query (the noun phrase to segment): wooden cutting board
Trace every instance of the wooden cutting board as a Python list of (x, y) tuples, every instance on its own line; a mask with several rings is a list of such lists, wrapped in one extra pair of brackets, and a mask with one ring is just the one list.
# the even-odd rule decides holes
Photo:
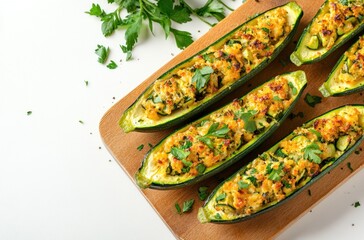
[[(190, 187), (177, 190), (168, 190), (164, 191), (147, 189), (141, 191), (146, 199), (160, 216), (176, 237), (182, 239), (195, 239), (199, 236), (205, 239), (228, 239), (265, 239), (272, 238), (309, 210), (320, 200), (360, 169), (364, 162), (364, 153), (353, 154), (339, 166), (310, 187), (311, 195), (304, 191), (285, 204), (265, 214), (244, 222), (226, 225), (210, 224), (200, 224), (197, 219), (197, 210), (204, 203), (198, 199), (197, 191), (200, 186), (208, 186), (210, 191), (221, 181), (234, 172), (244, 164), (266, 150), (277, 141), (308, 120), (338, 106), (351, 103), (364, 104), (362, 93), (344, 97), (330, 98), (323, 99), (322, 103), (313, 108), (307, 105), (302, 97), (294, 109), (293, 113), (303, 112), (305, 116), (286, 120), (275, 134), (253, 152), (227, 170), (203, 182)], [(124, 110), (135, 101), (137, 97), (146, 87), (166, 70), (204, 48), (245, 21), (249, 16), (286, 3), (284, 0), (249, 0), (212, 29), (147, 79), (125, 97), (115, 104), (103, 117), (100, 123), (100, 130), (101, 136), (107, 148), (134, 183), (133, 175), (139, 167), (144, 155), (149, 148), (148, 143), (155, 144), (166, 135), (169, 131), (153, 133), (131, 133), (125, 134), (118, 125), (118, 121)], [(308, 92), (312, 95), (322, 96), (317, 89), (324, 81), (337, 60), (354, 41), (354, 39), (326, 59), (318, 63), (299, 67), (294, 66), (289, 60), (289, 56), (292, 52), (303, 29), (318, 10), (324, 0), (298, 0), (297, 3), (303, 8), (304, 14), (294, 40), (289, 44), (273, 63), (242, 87), (208, 110), (209, 111), (223, 104), (243, 95), (268, 79), (279, 74), (300, 69), (306, 72), (308, 80), (308, 85), (303, 96)], [(177, 214), (174, 206), (176, 202), (182, 203), (191, 198), (196, 199), (192, 212), (181, 216)], [(137, 151), (137, 147), (142, 144), (146, 146), (143, 151)], [(354, 170), (353, 172), (346, 166), (349, 161)]]

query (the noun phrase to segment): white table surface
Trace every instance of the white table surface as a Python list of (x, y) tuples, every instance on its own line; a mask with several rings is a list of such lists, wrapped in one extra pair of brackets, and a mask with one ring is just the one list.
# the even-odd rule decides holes
[[(92, 1), (21, 0), (17, 1), (1, 1), (0, 8), (0, 124), (0, 239), (175, 239), (172, 234), (104, 147), (98, 132), (98, 122), (107, 109), (180, 51), (175, 47), (172, 39), (165, 40), (162, 34), (154, 37), (144, 31), (141, 38), (148, 40), (140, 42), (134, 52), (135, 60), (126, 63), (118, 45), (123, 43), (123, 32), (106, 39), (100, 33), (100, 21), (83, 13), (90, 8)], [(278, 239), (364, 239), (364, 171), (361, 171), (284, 232)], [(109, 58), (118, 63), (119, 67), (112, 71), (97, 62), (97, 57), (94, 53), (97, 44), (108, 46), (113, 50)], [(207, 31), (208, 27), (200, 22), (179, 27), (191, 31), (195, 38)], [(242, 1), (226, 1), (232, 6), (238, 6)], [(363, 206), (355, 208), (351, 205), (358, 200)], [(101, 5), (107, 7), (107, 1), (97, 0)], [(90, 82), (87, 87), (84, 81)]]

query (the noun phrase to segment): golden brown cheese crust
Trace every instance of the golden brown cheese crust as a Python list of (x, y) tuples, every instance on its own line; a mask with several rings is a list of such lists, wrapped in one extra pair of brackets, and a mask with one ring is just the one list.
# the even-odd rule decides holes
[(324, 9), (322, 14), (317, 18), (313, 22), (310, 29), (310, 35), (318, 36), (321, 41), (322, 47), (328, 49), (332, 48), (336, 41), (340, 36), (345, 34), (349, 32), (353, 29), (362, 21), (361, 19), (364, 14), (363, 0), (353, 1), (349, 1), (348, 5), (344, 5), (338, 0), (329, 0), (328, 9)]
[[(142, 104), (148, 118), (158, 120), (160, 116), (169, 115), (175, 110), (187, 108), (197, 102), (216, 93), (218, 91), (230, 85), (248, 73), (273, 53), (278, 42), (286, 37), (292, 29), (288, 24), (287, 15), (287, 11), (281, 8), (267, 13), (259, 18), (256, 24), (245, 25), (226, 41), (226, 43), (219, 47), (211, 47), (199, 56), (194, 57), (189, 65), (182, 68), (173, 75), (167, 79), (158, 79), (153, 86), (153, 92)], [(206, 74), (204, 84), (196, 82), (193, 78), (199, 70), (205, 67), (212, 68), (212, 73)]]
[(206, 168), (210, 168), (228, 158), (233, 153), (247, 143), (252, 140), (262, 131), (269, 126), (272, 121), (292, 104), (294, 97), (289, 86), (287, 79), (281, 76), (272, 81), (259, 89), (250, 93), (241, 100), (236, 99), (233, 103), (212, 114), (204, 120), (193, 124), (184, 131), (171, 135), (159, 149), (152, 156), (155, 165), (159, 168), (165, 169), (165, 176), (195, 176), (202, 173)]
[[(270, 152), (266, 152), (250, 163), (244, 171), (236, 175), (229, 181), (225, 182), (223, 186), (219, 189), (215, 196), (222, 196), (214, 204), (214, 209), (218, 212), (220, 217), (233, 214), (236, 218), (249, 215), (285, 198), (295, 190), (303, 185), (307, 181), (320, 172), (325, 164), (329, 164), (329, 160), (340, 156), (343, 152), (339, 150), (331, 150), (338, 138), (345, 136), (349, 136), (348, 141), (350, 147), (364, 134), (362, 120), (364, 117), (356, 108), (343, 110), (336, 115), (329, 118), (321, 118), (314, 121), (312, 126), (308, 127), (301, 127), (295, 130), (293, 138), (284, 140), (279, 144), (278, 149), (275, 153)], [(311, 154), (315, 154), (318, 159), (309, 155), (308, 150)]]

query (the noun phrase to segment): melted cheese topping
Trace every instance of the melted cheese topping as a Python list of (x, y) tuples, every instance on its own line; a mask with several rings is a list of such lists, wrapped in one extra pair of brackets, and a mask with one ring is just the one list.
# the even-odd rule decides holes
[(338, 0), (330, 0), (327, 8), (323, 10), (322, 9), (323, 13), (315, 19), (311, 26), (310, 30), (310, 34), (314, 36), (318, 36), (320, 40), (322, 47), (329, 49), (333, 46), (338, 38), (342, 35), (346, 34), (352, 30), (361, 22), (364, 15), (364, 10), (363, 1), (361, 0), (348, 1), (348, 5), (344, 5)]
[(149, 156), (151, 169), (158, 169), (158, 176), (154, 175), (153, 177), (163, 182), (164, 179), (175, 176), (186, 179), (199, 175), (228, 159), (231, 155), (256, 138), (256, 136), (271, 126), (292, 103), (295, 98), (290, 87), (287, 79), (282, 76), (280, 76), (257, 89), (253, 91), (241, 99), (236, 99), (230, 104), (217, 111), (214, 112), (202, 120), (194, 123), (184, 130), (171, 135)]
[[(170, 115), (174, 110), (186, 108), (204, 99), (229, 86), (258, 66), (262, 61), (271, 56), (273, 52), (282, 40), (289, 34), (292, 29), (288, 22), (288, 13), (285, 9), (280, 8), (266, 13), (260, 17), (252, 24), (245, 25), (226, 40), (224, 44), (220, 46), (212, 46), (200, 55), (194, 57), (188, 65), (179, 69), (176, 73), (166, 79), (158, 79), (153, 86), (153, 90), (149, 97), (141, 103), (148, 118), (154, 120), (158, 120), (161, 116)], [(208, 73), (202, 74), (205, 67), (209, 69)]]
[(280, 142), (275, 152), (269, 151), (264, 153), (247, 165), (247, 167), (222, 185), (215, 195), (217, 197), (209, 202), (210, 211), (217, 214), (211, 218), (222, 219), (234, 219), (238, 217), (244, 217), (261, 210), (282, 200), (299, 188), (306, 184), (311, 178), (320, 173), (323, 169), (332, 164), (334, 160), (340, 156), (345, 152), (335, 148), (334, 144), (343, 136), (347, 142), (346, 149), (355, 144), (358, 139), (363, 136), (364, 132), (363, 114), (357, 108), (344, 108), (333, 115), (315, 120), (311, 126), (297, 128), (294, 132), (293, 137)]
[(330, 87), (333, 92), (338, 92), (357, 87), (357, 86), (364, 85), (364, 37), (360, 37), (358, 42), (353, 45), (344, 55), (348, 58), (342, 66), (338, 74), (330, 83)]

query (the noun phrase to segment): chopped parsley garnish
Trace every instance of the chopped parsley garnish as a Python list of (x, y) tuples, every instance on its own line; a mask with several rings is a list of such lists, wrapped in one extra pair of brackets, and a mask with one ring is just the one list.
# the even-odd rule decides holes
[(189, 199), (191, 200), (188, 200), (183, 203), (183, 207), (182, 212), (185, 213), (190, 211), (191, 210), (194, 203), (194, 199)]
[(282, 148), (280, 148), (276, 150), (275, 154), (277, 157), (281, 157), (284, 158), (288, 156), (282, 151)]
[(27, 114), (28, 116), (32, 114), (32, 111), (27, 111)]
[(112, 69), (116, 69), (118, 66), (112, 59), (109, 64), (108, 63), (107, 68)]
[(213, 141), (210, 137), (212, 136), (220, 138), (225, 138), (227, 133), (230, 131), (230, 130), (226, 124), (224, 124), (221, 128), (217, 128), (219, 127), (219, 123), (213, 123), (210, 127), (206, 135), (198, 138), (200, 141), (207, 145), (210, 149), (214, 149)]
[(140, 151), (144, 148), (144, 144), (142, 144), (138, 146), (137, 149), (139, 151)]
[(285, 188), (291, 188), (292, 187), (291, 184), (289, 184), (286, 180), (282, 180), (282, 182)]
[(218, 220), (222, 219), (221, 215), (218, 213), (215, 214), (215, 219), (220, 219)]
[(79, 120), (80, 125), (81, 124), (83, 124), (85, 123), (81, 120)]
[(322, 136), (320, 132), (314, 129), (309, 129), (310, 132), (316, 135), (319, 140), (323, 137)]
[(260, 29), (264, 30), (263, 31), (269, 34), (270, 32), (271, 31), (267, 28), (264, 27)]
[(95, 51), (96, 55), (98, 55), (99, 59), (98, 57), (98, 62), (102, 64), (104, 64), (107, 60), (110, 50), (108, 46), (107, 48), (102, 45), (97, 45), (97, 49)]
[(350, 170), (352, 173), (354, 171), (352, 167), (350, 162), (347, 162), (347, 166)]
[(318, 96), (311, 95), (308, 93), (306, 94), (304, 99), (307, 104), (312, 107), (315, 107), (315, 105), (321, 103), (322, 98)]
[(276, 96), (275, 97), (274, 95), (273, 100), (278, 101), (282, 101), (282, 99), (280, 97)]
[(298, 91), (296, 87), (294, 86), (292, 82), (289, 82), (288, 84), (292, 91), (292, 94), (295, 95), (299, 92)]
[(269, 179), (273, 181), (280, 181), (281, 177), (282, 172), (283, 174), (283, 169), (284, 165), (281, 161), (277, 169), (273, 168), (272, 167), (272, 163), (269, 163), (266, 170), (269, 175), (268, 174), (268, 179)]
[(242, 109), (235, 112), (235, 116), (238, 118), (242, 119), (244, 122), (244, 129), (249, 132), (253, 132), (257, 129), (256, 124), (254, 120), (254, 116), (259, 112), (252, 110), (247, 111), (247, 112)]
[(86, 88), (89, 84), (90, 83), (86, 80), (84, 80), (84, 81)]
[(249, 176), (251, 177), (246, 178), (251, 181), (251, 182), (255, 187), (257, 185), (257, 181), (256, 183), (257, 179), (253, 176)]
[(210, 78), (210, 74), (214, 72), (214, 71), (210, 66), (206, 66), (200, 69), (196, 69), (196, 70), (192, 78), (192, 83), (196, 82), (196, 88), (198, 92), (201, 92), (206, 86)]
[(357, 201), (352, 205), (356, 208), (360, 206), (361, 206), (360, 202), (358, 201)]
[(182, 211), (178, 203), (175, 203), (175, 207), (177, 211), (177, 213), (181, 215), (182, 213)]
[(238, 189), (240, 190), (248, 188), (250, 185), (250, 184), (243, 181), (244, 180), (239, 180), (238, 183)]
[(199, 199), (202, 201), (206, 200), (208, 196), (208, 187), (202, 186), (203, 187), (199, 187), (198, 192)]
[(221, 201), (225, 199), (227, 195), (226, 193), (223, 193), (221, 194), (216, 197), (216, 201)]
[(311, 143), (311, 144), (307, 146), (303, 149), (304, 155), (304, 159), (307, 159), (315, 163), (320, 164), (322, 160), (321, 159), (318, 155), (319, 154), (323, 153), (322, 152), (319, 147), (316, 143)]
[(203, 163), (199, 163), (196, 167), (196, 171), (197, 170), (199, 174), (203, 174), (205, 172), (206, 168), (206, 167)]
[(184, 151), (186, 150), (182, 149), (176, 147), (172, 147), (171, 152), (171, 154), (175, 157), (180, 160), (185, 159), (187, 158), (190, 153), (189, 151)]

